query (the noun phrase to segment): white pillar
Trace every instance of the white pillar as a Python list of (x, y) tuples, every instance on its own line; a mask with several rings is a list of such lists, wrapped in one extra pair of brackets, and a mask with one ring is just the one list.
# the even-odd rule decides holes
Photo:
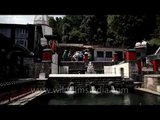
[(58, 54), (56, 53), (52, 55), (52, 59), (51, 70), (51, 74), (58, 74)]

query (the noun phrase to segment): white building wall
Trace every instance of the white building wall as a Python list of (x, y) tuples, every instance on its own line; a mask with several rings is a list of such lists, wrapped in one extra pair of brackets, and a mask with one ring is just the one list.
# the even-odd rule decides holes
[(115, 65), (117, 73), (120, 74), (121, 74), (121, 68), (125, 69), (124, 70), (124, 78), (129, 78), (129, 63), (125, 63), (121, 64)]
[(44, 25), (42, 25), (43, 35), (52, 35), (52, 28), (48, 26)]
[[(42, 25), (42, 30), (43, 36), (46, 35), (52, 35), (52, 28), (45, 25)], [(47, 40), (44, 36), (42, 39), (41, 37), (41, 44), (42, 46), (46, 46), (47, 44)]]
[(43, 37), (42, 39), (41, 37), (41, 44), (42, 46), (46, 46), (47, 44), (47, 39)]
[(104, 66), (104, 74), (112, 74), (112, 66)]
[(112, 74), (121, 75), (121, 68), (125, 69), (124, 70), (124, 78), (129, 78), (129, 63), (122, 63), (124, 64), (120, 64), (111, 66), (104, 66), (104, 74)]
[(57, 65), (53, 63), (51, 65), (51, 74), (58, 74), (58, 65)]
[(58, 54), (56, 53), (52, 55), (52, 60), (51, 69), (51, 73), (54, 74), (58, 74)]
[(69, 66), (59, 66), (59, 74), (68, 74), (69, 72)]

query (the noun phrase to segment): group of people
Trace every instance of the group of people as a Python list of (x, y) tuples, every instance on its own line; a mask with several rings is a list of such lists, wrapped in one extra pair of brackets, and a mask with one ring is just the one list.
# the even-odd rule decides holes
[(72, 51), (64, 50), (62, 57), (62, 60), (65, 61), (84, 61), (86, 53), (88, 57), (89, 62), (90, 61), (92, 61), (92, 55), (90, 51), (88, 50), (81, 51), (77, 51), (73, 54), (70, 52)]

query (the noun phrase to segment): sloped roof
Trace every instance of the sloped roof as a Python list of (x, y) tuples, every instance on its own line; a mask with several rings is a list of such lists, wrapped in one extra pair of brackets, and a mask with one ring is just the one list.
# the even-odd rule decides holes
[(160, 54), (160, 46), (154, 54), (155, 55)]
[(7, 58), (10, 58), (11, 54), (16, 52), (20, 52), (24, 53), (25, 56), (34, 56), (34, 53), (29, 50), (26, 48), (22, 46), (14, 44), (10, 50), (7, 56)]

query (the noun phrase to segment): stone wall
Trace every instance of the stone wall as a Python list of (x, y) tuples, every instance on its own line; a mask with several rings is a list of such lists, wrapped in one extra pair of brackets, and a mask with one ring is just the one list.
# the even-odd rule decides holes
[(69, 74), (69, 67), (67, 66), (59, 66), (59, 74)]
[[(85, 73), (85, 72), (87, 69), (88, 63), (86, 63), (83, 61), (61, 61), (59, 65), (62, 67), (63, 66), (69, 66), (69, 73), (76, 73), (76, 71), (81, 71)], [(104, 62), (100, 61), (102, 62), (95, 61), (91, 61), (93, 64), (94, 69), (96, 73), (104, 73), (104, 66), (110, 66), (114, 64), (113, 62), (109, 62), (105, 61)]]
[(44, 72), (46, 75), (46, 77), (50, 76), (48, 75), (51, 74), (51, 63), (46, 63), (48, 62), (44, 63), (38, 63), (30, 64), (29, 67), (29, 77), (38, 78), (39, 77), (39, 73)]
[(156, 89), (160, 86), (160, 74), (153, 74), (151, 75), (144, 75), (144, 83), (143, 87), (151, 90), (159, 92), (158, 91), (160, 90)]
[(58, 74), (58, 65), (53, 63), (51, 63), (51, 74)]

